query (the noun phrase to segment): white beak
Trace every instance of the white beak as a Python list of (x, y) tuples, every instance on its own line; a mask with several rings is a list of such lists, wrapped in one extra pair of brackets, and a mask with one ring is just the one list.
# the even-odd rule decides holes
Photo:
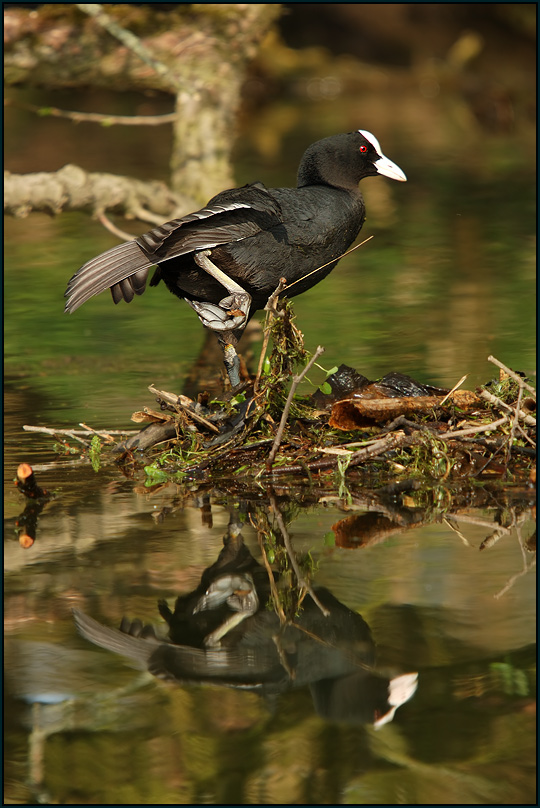
[(395, 163), (384, 156), (382, 156), (373, 163), (379, 174), (398, 181), (406, 181), (407, 177), (401, 169)]

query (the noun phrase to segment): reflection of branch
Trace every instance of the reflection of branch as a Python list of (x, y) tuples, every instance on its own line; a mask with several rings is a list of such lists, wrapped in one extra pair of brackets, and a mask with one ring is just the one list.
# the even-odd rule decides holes
[(309, 583), (305, 578), (297, 562), (295, 554), (281, 513), (274, 498), (271, 494), (269, 499), (278, 524), (291, 565), (296, 576), (299, 588), (303, 589), (310, 595), (312, 599), (326, 618), (330, 615), (330, 611), (326, 609), (317, 597)]
[(279, 595), (275, 581), (273, 571), (268, 560), (263, 540), (264, 533), (261, 529), (260, 526), (252, 522), (257, 532), (257, 537), (264, 565), (267, 572), (274, 608), (279, 618), (281, 626), (286, 623), (286, 617), (279, 599)]
[(520, 577), (522, 577), (535, 567), (536, 563), (536, 555), (533, 559), (530, 566), (527, 563), (527, 556), (521, 534), (520, 526), (516, 524), (516, 531), (522, 554), (523, 560), (523, 569), (519, 572), (509, 578), (506, 584), (499, 592), (494, 595), (494, 598), (498, 600), (509, 590)]
[[(449, 519), (453, 520), (481, 526), (492, 529), (496, 523), (463, 514), (447, 513), (444, 520)], [(501, 525), (496, 527), (507, 534), (511, 534), (511, 529)]]

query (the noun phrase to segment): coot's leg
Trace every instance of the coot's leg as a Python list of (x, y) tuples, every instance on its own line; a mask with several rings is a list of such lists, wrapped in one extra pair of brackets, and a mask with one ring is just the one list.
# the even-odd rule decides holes
[(203, 325), (217, 332), (224, 332), (243, 328), (246, 322), (246, 314), (235, 305), (235, 301), (236, 295), (231, 295), (221, 301), (217, 305), (212, 303), (195, 301), (185, 298), (188, 303), (196, 312)]
[[(210, 250), (204, 250), (193, 255), (196, 263), (218, 281), (229, 292), (229, 296), (220, 301), (218, 305), (204, 303), (204, 310), (199, 315), (203, 324), (217, 331), (222, 330), (234, 330), (246, 324), (252, 297), (238, 284), (209, 260)], [(205, 322), (203, 318), (208, 311), (209, 322)]]
[(233, 391), (241, 385), (240, 372), (240, 360), (236, 351), (236, 347), (238, 339), (231, 330), (226, 332), (217, 332), (216, 336), (223, 352), (224, 363), (231, 385)]

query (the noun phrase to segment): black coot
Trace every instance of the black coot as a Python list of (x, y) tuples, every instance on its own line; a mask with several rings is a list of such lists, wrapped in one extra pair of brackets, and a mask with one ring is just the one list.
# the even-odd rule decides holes
[(224, 353), (225, 364), (233, 389), (240, 384), (238, 356), (233, 348), (252, 314), (263, 307), (283, 277), (290, 286), (284, 294), (295, 296), (314, 286), (327, 275), (356, 238), (365, 220), (365, 205), (357, 184), (365, 177), (381, 175), (404, 182), (407, 178), (398, 166), (384, 156), (377, 138), (364, 130), (324, 138), (311, 145), (304, 154), (298, 170), (297, 187), (269, 189), (259, 182), (221, 192), (203, 209), (155, 228), (133, 240), (115, 247), (86, 263), (70, 280), (66, 292), (66, 312), (72, 312), (94, 295), (110, 287), (115, 304), (122, 300), (129, 302), (145, 290), (149, 269), (157, 265), (149, 286), (155, 286), (162, 280), (172, 293), (188, 302), (197, 313), (202, 323), (216, 332)]

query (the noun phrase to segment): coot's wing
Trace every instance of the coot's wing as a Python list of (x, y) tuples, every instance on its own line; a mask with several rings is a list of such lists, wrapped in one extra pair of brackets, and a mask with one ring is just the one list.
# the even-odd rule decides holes
[(123, 298), (128, 302), (137, 294), (144, 293), (149, 268), (163, 261), (193, 252), (244, 239), (281, 222), (281, 211), (278, 203), (261, 183), (222, 192), (212, 199), (205, 208), (181, 218), (170, 221), (145, 233), (133, 241), (126, 242), (107, 251), (88, 262), (70, 279), (65, 295), (68, 299), (64, 311), (71, 313), (93, 296), (111, 287), (115, 303)]

